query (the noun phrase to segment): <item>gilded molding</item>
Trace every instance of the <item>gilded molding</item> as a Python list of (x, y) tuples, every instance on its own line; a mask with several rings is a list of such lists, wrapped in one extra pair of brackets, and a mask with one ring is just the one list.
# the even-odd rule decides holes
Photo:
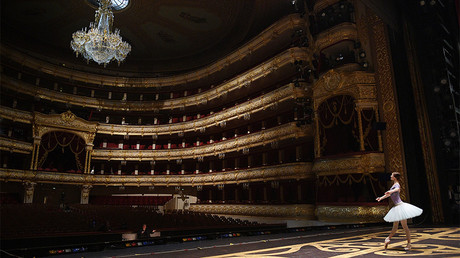
[(377, 90), (375, 84), (375, 75), (372, 73), (362, 71), (344, 72), (331, 69), (320, 77), (317, 82), (313, 86), (313, 92), (314, 106), (315, 111), (321, 103), (326, 99), (336, 95), (351, 95), (357, 102), (364, 103), (369, 103), (369, 105), (377, 105)]
[(356, 27), (354, 23), (345, 22), (335, 26), (318, 34), (314, 43), (316, 51), (320, 51), (327, 47), (344, 40), (349, 40), (358, 41), (358, 33)]
[(319, 205), (318, 205), (316, 209), (316, 215), (319, 221), (332, 222), (344, 222), (365, 223), (369, 223), (384, 222), (383, 218), (388, 211), (388, 206), (353, 206), (355, 205), (347, 206)]
[(150, 160), (165, 160), (188, 159), (195, 159), (199, 157), (210, 156), (216, 156), (222, 153), (228, 153), (242, 150), (244, 148), (253, 148), (253, 147), (266, 145), (272, 142), (280, 141), (285, 139), (305, 137), (313, 137), (313, 133), (312, 126), (310, 125), (303, 128), (297, 126), (295, 121), (277, 127), (268, 129), (231, 139), (215, 143), (197, 147), (178, 149), (144, 150), (120, 150), (98, 149), (93, 150), (92, 159), (95, 160), (131, 160), (135, 161)]
[(2, 106), (0, 109), (0, 117), (11, 120), (15, 122), (25, 123), (27, 124), (31, 124), (33, 119), (33, 115), (30, 112), (16, 109), (8, 107)]
[(54, 114), (48, 115), (36, 112), (34, 114), (34, 137), (41, 138), (45, 134), (51, 131), (59, 130), (68, 132), (79, 135), (81, 137), (85, 140), (86, 144), (92, 144), (95, 136), (97, 126), (98, 122), (91, 122), (75, 116), (74, 114), (69, 111), (59, 114)]
[(18, 153), (29, 154), (31, 154), (33, 147), (32, 143), (24, 142), (17, 140), (12, 139), (3, 137), (0, 137), (0, 150)]
[(402, 175), (401, 187), (402, 189), (401, 194), (403, 199), (410, 201), (409, 196), (406, 195), (408, 187), (403, 148), (402, 141), (402, 136), (400, 128), (399, 113), (397, 102), (397, 97), (392, 68), (393, 69), (390, 49), (385, 25), (381, 19), (375, 14), (370, 14), (367, 20), (372, 21), (370, 25), (372, 29), (371, 39), (373, 40), (376, 63), (376, 84), (378, 92), (379, 102), (382, 106), (381, 111), (381, 121), (386, 122), (386, 128), (384, 136), (384, 147), (387, 169), (389, 171), (399, 171)]
[(306, 96), (306, 91), (296, 87), (291, 83), (283, 87), (251, 100), (225, 110), (225, 112), (221, 112), (202, 118), (191, 121), (159, 125), (124, 125), (99, 123), (97, 130), (97, 134), (124, 135), (168, 135), (178, 133), (195, 132), (201, 128), (213, 127), (221, 122), (227, 122), (233, 120), (239, 119), (246, 114), (252, 114), (271, 107), (287, 100), (299, 97)]
[(298, 14), (292, 14), (280, 20), (265, 30), (253, 39), (227, 56), (201, 69), (188, 73), (175, 76), (156, 78), (136, 78), (107, 76), (82, 72), (65, 68), (32, 58), (24, 54), (2, 45), (2, 55), (27, 67), (55, 76), (93, 84), (120, 87), (142, 87), (146, 88), (153, 87), (159, 87), (179, 85), (201, 80), (221, 71), (230, 65), (235, 63), (257, 51), (262, 50), (274, 40), (283, 36), (289, 39), (293, 31), (299, 28), (304, 28), (305, 24), (305, 20)]
[(303, 219), (308, 219), (315, 220), (315, 206), (311, 204), (303, 204), (281, 205), (242, 204), (192, 204), (189, 209), (190, 211), (206, 213), (217, 214), (240, 215), (253, 216), (276, 217), (300, 217)]
[(385, 161), (383, 153), (368, 153), (366, 154), (362, 154), (344, 157), (342, 158), (324, 159), (324, 158), (315, 160), (313, 164), (313, 172), (317, 174), (317, 176), (340, 175), (341, 174), (366, 173), (385, 172)]
[(67, 103), (78, 106), (102, 109), (124, 111), (148, 111), (168, 109), (175, 109), (188, 107), (218, 99), (228, 94), (229, 92), (237, 90), (244, 86), (249, 85), (254, 81), (264, 77), (284, 66), (290, 66), (293, 61), (297, 59), (302, 60), (308, 60), (309, 56), (305, 48), (291, 48), (276, 56), (264, 63), (259, 65), (248, 71), (239, 75), (224, 83), (202, 93), (193, 95), (186, 97), (157, 101), (127, 101), (100, 99), (59, 92), (40, 87), (21, 81), (17, 79), (5, 76), (1, 77), (2, 86), (24, 94), (30, 95), (57, 102)]
[(226, 184), (236, 184), (248, 182), (294, 179), (298, 180), (303, 179), (314, 179), (314, 175), (312, 172), (312, 164), (305, 162), (292, 163), (233, 171), (225, 172), (185, 175), (102, 175), (82, 174), (60, 173), (45, 171), (20, 170), (0, 168), (0, 181), (29, 181), (39, 183), (51, 183), (66, 184), (89, 185), (118, 186), (172, 186), (176, 185), (183, 186), (211, 185)]

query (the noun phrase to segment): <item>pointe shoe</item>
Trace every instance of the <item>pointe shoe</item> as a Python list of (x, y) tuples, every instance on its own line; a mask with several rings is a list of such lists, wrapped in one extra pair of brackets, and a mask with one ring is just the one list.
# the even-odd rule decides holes
[(404, 250), (409, 251), (411, 250), (411, 244), (408, 244), (404, 249)]
[(388, 236), (385, 240), (384, 245), (384, 247), (386, 250), (390, 242), (390, 238)]

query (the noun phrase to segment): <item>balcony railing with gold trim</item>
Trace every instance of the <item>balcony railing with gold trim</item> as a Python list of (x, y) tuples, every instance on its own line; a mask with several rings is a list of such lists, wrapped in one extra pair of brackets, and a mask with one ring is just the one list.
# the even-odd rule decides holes
[(265, 110), (271, 107), (287, 100), (305, 96), (306, 92), (300, 88), (295, 87), (292, 83), (283, 87), (251, 100), (212, 115), (194, 120), (185, 122), (160, 125), (124, 125), (99, 123), (97, 130), (97, 134), (124, 135), (163, 135), (198, 131), (202, 128), (206, 128), (219, 125), (221, 123), (242, 118), (247, 114), (253, 114), (262, 110)]
[(346, 155), (348, 156), (329, 158), (323, 158), (315, 160), (313, 167), (313, 171), (319, 176), (339, 175), (344, 174), (362, 173), (366, 173), (385, 172), (385, 164), (384, 153), (362, 153), (364, 154)]
[(292, 122), (280, 126), (231, 139), (211, 144), (196, 147), (181, 149), (151, 150), (117, 150), (95, 149), (91, 157), (95, 160), (130, 160), (134, 161), (159, 160), (193, 159), (200, 157), (211, 156), (216, 156), (222, 153), (228, 153), (242, 150), (244, 148), (252, 148), (258, 146), (263, 146), (271, 143), (272, 142), (293, 138), (308, 137), (313, 137), (313, 131), (311, 125), (300, 127), (296, 126), (296, 122)]
[(333, 27), (327, 30), (320, 33), (316, 36), (315, 45), (317, 50), (320, 51), (327, 47), (344, 40), (349, 40), (358, 41), (358, 35), (355, 23), (346, 22)]
[(8, 107), (2, 106), (1, 105), (0, 112), (0, 117), (11, 120), (15, 122), (25, 123), (28, 124), (32, 123), (33, 117), (32, 113), (27, 111), (20, 110)]
[(268, 205), (240, 204), (193, 204), (189, 207), (190, 211), (214, 214), (242, 215), (249, 216), (279, 217), (300, 217), (303, 219), (307, 219), (311, 220), (315, 219), (315, 205), (309, 204), (302, 204), (280, 205)]
[(69, 69), (32, 58), (29, 56), (2, 45), (2, 55), (7, 58), (29, 68), (55, 76), (98, 85), (121, 87), (158, 87), (179, 85), (201, 80), (221, 71), (227, 67), (260, 50), (271, 43), (275, 39), (281, 36), (291, 38), (291, 32), (298, 28), (303, 28), (306, 21), (297, 14), (292, 14), (277, 22), (265, 30), (246, 44), (225, 57), (206, 67), (189, 73), (175, 76), (156, 78), (135, 78), (108, 76), (87, 73)]
[(33, 151), (33, 147), (32, 143), (29, 143), (13, 139), (2, 137), (0, 137), (0, 150), (1, 150), (18, 153), (29, 154)]
[(313, 164), (305, 162), (292, 163), (256, 168), (236, 170), (236, 171), (201, 174), (187, 175), (126, 175), (103, 175), (81, 174), (62, 173), (43, 171), (20, 170), (0, 168), (0, 181), (29, 181), (37, 183), (45, 183), (66, 184), (89, 185), (120, 186), (173, 186), (177, 185), (184, 186), (210, 185), (227, 184), (237, 184), (241, 183), (287, 179), (313, 179), (314, 177), (311, 168)]
[(264, 77), (286, 65), (290, 65), (295, 59), (306, 60), (308, 55), (304, 49), (300, 48), (291, 48), (277, 56), (262, 64), (255, 67), (249, 71), (239, 75), (224, 83), (202, 93), (186, 97), (172, 99), (160, 101), (127, 101), (98, 99), (84, 96), (80, 96), (51, 90), (38, 87), (14, 78), (2, 76), (1, 80), (2, 86), (20, 93), (33, 96), (52, 101), (66, 103), (79, 106), (110, 110), (125, 111), (151, 111), (163, 109), (175, 109), (193, 106), (200, 104), (206, 104), (208, 101), (215, 100), (232, 91), (238, 90), (244, 86), (249, 85), (254, 81)]

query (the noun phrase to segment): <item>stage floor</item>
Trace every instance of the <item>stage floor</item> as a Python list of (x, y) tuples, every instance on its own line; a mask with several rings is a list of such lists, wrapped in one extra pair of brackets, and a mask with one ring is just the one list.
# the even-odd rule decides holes
[(397, 234), (393, 237), (388, 249), (384, 249), (383, 243), (392, 227), (375, 226), (358, 228), (313, 230), (311, 231), (239, 237), (165, 244), (113, 250), (106, 250), (99, 252), (89, 252), (70, 255), (58, 255), (54, 257), (137, 257), (193, 257), (380, 257), (384, 256), (391, 257), (406, 257), (410, 256), (425, 257), (460, 257), (460, 227), (410, 227), (412, 239), (412, 251), (405, 251), (406, 242), (404, 232), (402, 228), (398, 230)]

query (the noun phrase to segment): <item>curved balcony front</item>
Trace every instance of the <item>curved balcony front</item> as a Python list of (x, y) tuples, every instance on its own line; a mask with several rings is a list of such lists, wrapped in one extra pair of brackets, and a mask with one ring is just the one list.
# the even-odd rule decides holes
[(211, 156), (216, 156), (220, 154), (240, 151), (244, 148), (252, 148), (258, 146), (264, 146), (272, 142), (281, 141), (287, 139), (294, 138), (309, 137), (313, 138), (313, 130), (311, 125), (299, 127), (296, 122), (292, 122), (276, 127), (272, 128), (216, 143), (191, 148), (179, 149), (153, 150), (118, 150), (96, 149), (93, 152), (92, 156), (93, 160), (125, 160), (129, 161), (164, 160), (191, 159), (196, 159), (200, 157)]
[(0, 168), (0, 180), (5, 181), (45, 183), (62, 184), (89, 185), (116, 186), (186, 186), (232, 184), (287, 179), (313, 179), (314, 175), (312, 172), (312, 164), (307, 162), (298, 162), (258, 168), (244, 169), (227, 172), (187, 175), (137, 175), (133, 176), (109, 175), (75, 174), (43, 171), (20, 170)]
[(38, 87), (8, 76), (2, 76), (1, 81), (3, 87), (10, 89), (16, 92), (52, 101), (84, 107), (117, 111), (152, 111), (178, 109), (195, 106), (202, 104), (206, 104), (210, 101), (216, 100), (234, 91), (249, 86), (255, 81), (265, 77), (270, 74), (276, 71), (281, 73), (285, 73), (284, 69), (293, 69), (291, 64), (296, 60), (306, 60), (308, 55), (304, 49), (300, 48), (291, 48), (268, 61), (244, 73), (237, 76), (230, 80), (207, 91), (197, 95), (160, 101), (127, 101), (100, 99), (60, 92)]
[(31, 154), (33, 150), (33, 145), (30, 143), (12, 139), (3, 137), (0, 137), (0, 150), (18, 153), (27, 154)]

